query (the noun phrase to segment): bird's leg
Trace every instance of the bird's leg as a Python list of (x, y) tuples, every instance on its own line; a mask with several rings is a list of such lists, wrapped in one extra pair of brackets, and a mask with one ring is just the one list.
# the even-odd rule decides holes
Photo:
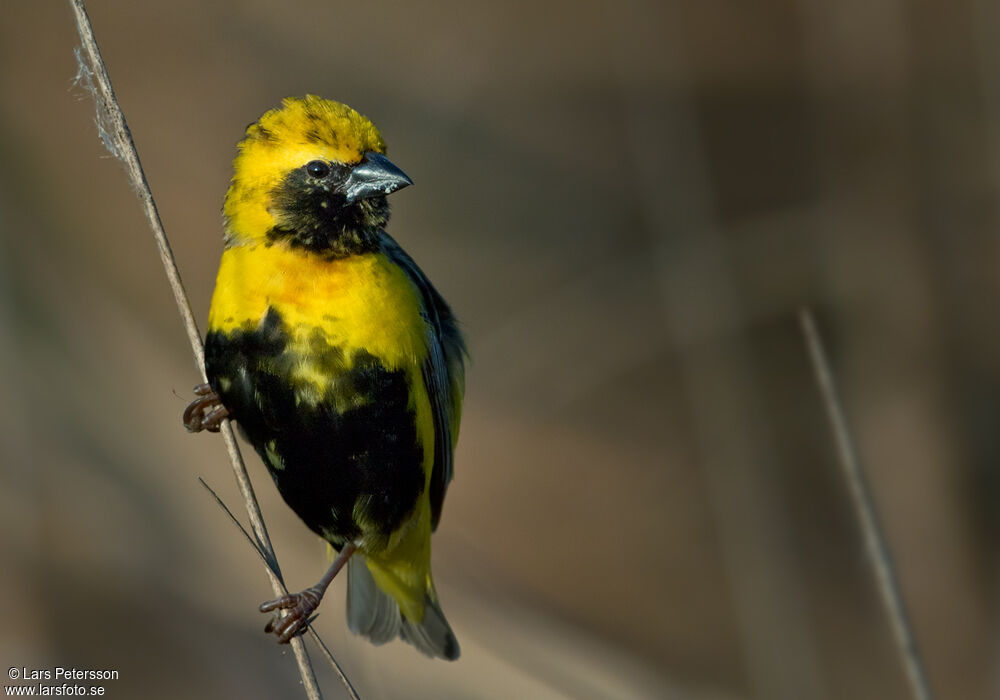
[(195, 387), (194, 392), (198, 397), (188, 405), (183, 415), (183, 424), (189, 432), (198, 432), (205, 430), (212, 432), (218, 432), (223, 419), (229, 416), (229, 411), (221, 402), (220, 398), (206, 382)]
[(303, 632), (309, 624), (312, 615), (318, 607), (326, 590), (334, 578), (357, 548), (354, 543), (347, 543), (342, 549), (323, 577), (313, 586), (295, 594), (288, 594), (260, 605), (259, 610), (264, 613), (279, 610), (288, 610), (287, 614), (282, 618), (270, 621), (265, 628), (265, 632), (277, 634), (279, 643), (287, 643), (295, 636)]

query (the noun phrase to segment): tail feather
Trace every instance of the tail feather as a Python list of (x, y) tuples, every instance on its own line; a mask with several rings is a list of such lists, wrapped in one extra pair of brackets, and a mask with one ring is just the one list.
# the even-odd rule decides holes
[(348, 562), (347, 617), (350, 630), (354, 633), (368, 638), (373, 644), (380, 645), (396, 638), (400, 634), (401, 616), (396, 602), (377, 587), (364, 558), (361, 554), (355, 553)]
[(423, 621), (418, 624), (413, 623), (403, 615), (400, 634), (403, 639), (428, 656), (454, 660), (458, 658), (460, 653), (458, 642), (447, 621), (437, 601), (427, 596), (425, 603), (425, 611)]
[(381, 645), (399, 636), (426, 655), (451, 660), (457, 659), (460, 653), (458, 642), (442, 612), (433, 589), (426, 596), (423, 620), (419, 623), (414, 623), (401, 613), (399, 606), (394, 599), (378, 587), (363, 556), (356, 552), (348, 562), (347, 617), (349, 627), (353, 633), (366, 637), (374, 644)]

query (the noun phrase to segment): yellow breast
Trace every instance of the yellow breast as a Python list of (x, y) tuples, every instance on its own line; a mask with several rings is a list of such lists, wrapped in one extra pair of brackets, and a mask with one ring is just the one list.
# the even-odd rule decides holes
[(325, 344), (341, 348), (345, 358), (352, 358), (360, 349), (375, 357), (386, 369), (406, 371), (411, 387), (409, 403), (415, 415), (418, 438), (422, 444), (428, 480), (433, 459), (435, 433), (429, 399), (422, 375), (422, 365), (427, 356), (427, 332), (418, 291), (404, 271), (379, 252), (328, 261), (278, 243), (229, 247), (223, 253), (209, 316), (209, 331), (226, 333), (255, 330), (271, 308), (279, 312), (289, 337), (286, 351), (299, 359), (289, 380), (298, 386), (300, 399), (309, 403), (322, 397), (331, 379), (328, 366), (316, 361), (313, 349), (318, 330)]
[(389, 369), (419, 367), (427, 353), (424, 321), (420, 313), (419, 293), (403, 271), (380, 253), (351, 256), (343, 259), (329, 260), (279, 244), (230, 247), (223, 253), (209, 317), (209, 330), (227, 332), (256, 328), (271, 306), (280, 313), (294, 345), (305, 344), (318, 328), (330, 344), (343, 347), (346, 355), (362, 349), (375, 356)]

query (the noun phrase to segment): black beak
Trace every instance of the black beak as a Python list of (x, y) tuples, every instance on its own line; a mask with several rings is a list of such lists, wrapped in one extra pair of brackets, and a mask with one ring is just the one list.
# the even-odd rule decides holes
[(414, 183), (407, 175), (384, 156), (374, 152), (367, 152), (360, 163), (352, 169), (343, 186), (343, 191), (349, 204), (377, 195), (387, 195)]

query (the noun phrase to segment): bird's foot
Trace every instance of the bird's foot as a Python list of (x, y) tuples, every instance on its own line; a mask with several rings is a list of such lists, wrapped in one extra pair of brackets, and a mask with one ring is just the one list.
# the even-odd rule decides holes
[(295, 594), (288, 594), (261, 604), (259, 610), (263, 613), (282, 610), (288, 611), (284, 617), (276, 617), (269, 621), (265, 628), (265, 633), (274, 633), (277, 637), (279, 643), (286, 644), (294, 637), (305, 632), (312, 618), (313, 614), (319, 605), (324, 591), (317, 586), (313, 586)]
[(210, 385), (206, 383), (195, 386), (194, 391), (198, 397), (188, 405), (183, 415), (183, 424), (188, 431), (194, 433), (204, 430), (211, 432), (218, 432), (222, 421), (229, 416), (229, 411), (222, 403), (220, 398)]

